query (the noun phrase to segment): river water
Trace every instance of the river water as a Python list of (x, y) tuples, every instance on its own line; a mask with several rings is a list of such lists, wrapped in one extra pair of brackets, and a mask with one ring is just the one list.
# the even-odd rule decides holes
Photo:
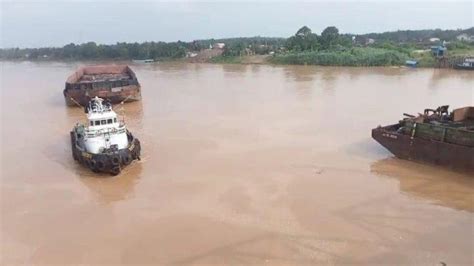
[(415, 114), (426, 108), (447, 104), (457, 107), (474, 104), (474, 75), (470, 72), (428, 69), (382, 68), (339, 68), (300, 66), (227, 65), (173, 63), (132, 65), (142, 85), (142, 101), (123, 105), (128, 128), (141, 140), (143, 147), (142, 161), (130, 165), (117, 177), (98, 176), (74, 162), (70, 153), (69, 131), (77, 121), (84, 121), (82, 109), (65, 107), (62, 91), (66, 77), (81, 64), (75, 63), (3, 63), (1, 67), (1, 257), (3, 264), (70, 264), (115, 265), (119, 264), (232, 265), (255, 265), (374, 264), (473, 264), (474, 178), (468, 174), (396, 159), (370, 138), (370, 129), (398, 121), (404, 112)]

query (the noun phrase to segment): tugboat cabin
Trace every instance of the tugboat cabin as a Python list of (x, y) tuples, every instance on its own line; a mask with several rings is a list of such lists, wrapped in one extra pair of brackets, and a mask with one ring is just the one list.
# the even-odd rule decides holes
[(114, 116), (109, 117), (105, 117), (94, 114), (88, 116), (89, 123), (89, 127), (92, 129), (98, 129), (113, 126), (118, 126), (119, 124), (116, 115)]
[(104, 101), (96, 97), (93, 102), (92, 100), (86, 110), (87, 116), (89, 123), (89, 129), (96, 130), (105, 128), (109, 128), (113, 126), (120, 126), (117, 119), (117, 115), (112, 109), (111, 103), (108, 101)]
[(89, 104), (89, 105), (86, 109), (88, 122), (88, 126), (85, 130), (86, 135), (85, 144), (88, 149), (93, 153), (97, 153), (104, 149), (109, 149), (113, 145), (117, 145), (118, 150), (126, 147), (128, 143), (125, 124), (117, 118), (117, 114), (112, 109), (112, 104), (108, 101), (104, 101), (96, 96)]

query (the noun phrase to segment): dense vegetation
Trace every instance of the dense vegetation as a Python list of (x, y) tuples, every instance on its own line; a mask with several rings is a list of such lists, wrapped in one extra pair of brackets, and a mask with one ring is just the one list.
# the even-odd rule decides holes
[(35, 48), (19, 49), (17, 48), (0, 50), (0, 58), (7, 59), (18, 59), (23, 58), (32, 60), (39, 59), (57, 59), (66, 60), (70, 59), (77, 60), (116, 59), (154, 58), (178, 58), (184, 56), (187, 48), (186, 43), (182, 42), (169, 43), (161, 42), (129, 43), (119, 43), (112, 45), (98, 45), (92, 41), (84, 44), (76, 45), (72, 43), (60, 48)]
[(466, 29), (448, 30), (434, 29), (436, 30), (407, 30), (390, 32), (378, 33), (372, 33), (360, 35), (358, 36), (365, 38), (371, 38), (380, 42), (387, 41), (397, 43), (421, 43), (425, 42), (431, 38), (439, 38), (440, 40), (451, 41), (456, 40), (456, 37), (462, 34), (466, 34), (472, 36), (474, 35), (474, 27)]
[(263, 37), (257, 36), (259, 37), (241, 38), (214, 39), (206, 40), (202, 40), (196, 41), (203, 47), (209, 47), (216, 43), (225, 43), (223, 54), (227, 56), (237, 56), (244, 55), (246, 52), (250, 54), (267, 54), (271, 51), (277, 50), (285, 44), (286, 40), (285, 38), (281, 38)]
[(7, 60), (108, 60), (154, 59), (158, 60), (182, 58), (205, 49), (209, 49), (217, 43), (225, 43), (221, 56), (212, 58), (210, 62), (235, 63), (243, 62), (240, 57), (250, 55), (271, 55), (269, 62), (284, 64), (305, 64), (362, 66), (401, 65), (409, 58), (419, 60), (422, 66), (433, 66), (436, 61), (427, 49), (432, 45), (440, 44), (431, 42), (429, 38), (438, 38), (443, 41), (448, 41), (447, 47), (450, 56), (474, 55), (474, 43), (457, 41), (456, 37), (463, 33), (469, 36), (474, 36), (474, 28), (462, 30), (432, 30), (402, 31), (356, 35), (352, 34), (340, 34), (338, 29), (333, 26), (327, 27), (318, 35), (305, 25), (289, 38), (279, 38), (257, 37), (197, 40), (190, 42), (168, 42), (118, 43), (109, 45), (90, 42), (76, 45), (72, 43), (62, 47), (44, 48), (28, 48), (22, 49), (16, 48), (0, 49), (0, 59)]
[(22, 49), (16, 48), (4, 49), (0, 49), (0, 59), (14, 60), (18, 59), (39, 60), (90, 60), (113, 59), (121, 59), (125, 60), (136, 59), (148, 59), (181, 58), (186, 56), (186, 52), (195, 52), (207, 48), (216, 43), (225, 43), (227, 47), (232, 48), (227, 50), (229, 54), (235, 52), (232, 47), (243, 47), (242, 50), (249, 46), (254, 47), (252, 52), (261, 54), (268, 53), (268, 49), (262, 49), (259, 47), (278, 47), (282, 46), (285, 40), (284, 38), (252, 37), (248, 38), (240, 38), (218, 39), (198, 40), (191, 42), (168, 42), (120, 43), (110, 45), (98, 44), (91, 42), (85, 43), (78, 45), (72, 43), (59, 48), (30, 48)]
[(441, 43), (433, 43), (428, 39), (436, 37), (440, 37), (451, 42), (447, 45), (450, 55), (454, 56), (458, 53), (462, 55), (470, 54), (474, 55), (474, 45), (471, 43), (456, 41), (456, 37), (462, 33), (472, 34), (474, 28), (462, 31), (460, 30), (453, 31), (453, 30), (444, 31), (438, 30), (404, 31), (390, 32), (378, 34), (354, 35), (347, 34), (341, 35), (336, 27), (331, 26), (322, 31), (321, 35), (314, 34), (308, 27), (304, 26), (288, 39), (285, 45), (287, 52), (277, 54), (269, 60), (272, 62), (282, 64), (305, 64), (324, 65), (347, 66), (375, 66), (398, 65), (404, 64), (407, 59), (414, 59), (419, 60), (422, 66), (433, 66), (436, 62), (429, 51), (430, 45), (438, 45)]
[(372, 66), (395, 65), (401, 65), (409, 58), (406, 54), (396, 51), (379, 48), (351, 48), (346, 50), (338, 50), (306, 51), (295, 53), (288, 53), (279, 55), (272, 58), (272, 62), (284, 64), (306, 64), (331, 66)]

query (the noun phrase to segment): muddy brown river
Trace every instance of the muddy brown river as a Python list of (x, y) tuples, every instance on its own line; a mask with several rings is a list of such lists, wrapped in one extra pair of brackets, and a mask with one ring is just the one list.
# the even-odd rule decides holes
[(1, 68), (1, 265), (21, 264), (154, 265), (313, 265), (317, 264), (472, 265), (474, 245), (474, 177), (468, 174), (396, 159), (369, 137), (372, 127), (397, 122), (404, 112), (415, 114), (425, 108), (448, 104), (455, 108), (474, 104), (474, 73), (448, 70), (394, 68), (339, 68), (299, 66), (227, 65), (169, 63), (132, 65), (141, 83), (143, 101), (123, 105), (128, 128), (143, 142), (142, 160), (126, 168), (120, 176), (97, 175), (79, 165), (72, 159), (68, 133), (76, 122), (86, 119), (82, 109), (65, 107), (62, 91), (66, 77), (81, 64), (75, 63), (20, 63), (2, 62)]

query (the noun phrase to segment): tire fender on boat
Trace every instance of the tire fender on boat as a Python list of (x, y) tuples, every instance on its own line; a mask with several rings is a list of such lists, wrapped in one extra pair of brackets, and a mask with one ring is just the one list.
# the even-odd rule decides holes
[(132, 158), (131, 154), (127, 153), (126, 155), (122, 156), (122, 160), (124, 165), (128, 165), (132, 162), (133, 158)]
[(120, 163), (120, 156), (118, 155), (113, 155), (110, 160), (111, 160), (112, 165), (119, 165)]
[(103, 159), (99, 159), (96, 163), (97, 170), (98, 169), (102, 171), (105, 169), (106, 165), (105, 161)]
[(97, 161), (94, 159), (92, 159), (87, 162), (89, 163), (87, 163), (90, 169), (95, 170), (97, 169)]
[(115, 165), (117, 166), (112, 167), (110, 171), (111, 174), (114, 175), (118, 175), (121, 171), (121, 169), (120, 165)]

